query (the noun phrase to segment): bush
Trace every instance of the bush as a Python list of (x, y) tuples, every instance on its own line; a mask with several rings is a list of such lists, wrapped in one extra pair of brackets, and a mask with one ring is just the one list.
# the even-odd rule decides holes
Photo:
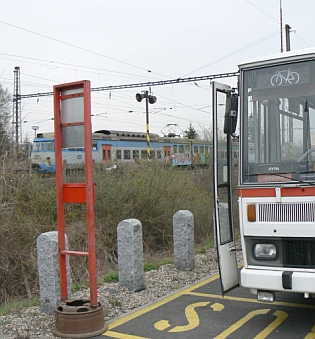
[[(166, 169), (153, 161), (136, 164), (120, 164), (116, 170), (108, 171), (100, 165), (94, 168), (94, 180), (96, 184), (95, 222), (96, 228), (97, 263), (99, 276), (105, 275), (117, 265), (117, 252), (116, 227), (124, 219), (135, 218), (141, 221), (143, 228), (144, 252), (171, 252), (173, 247), (172, 230), (172, 217), (179, 210), (190, 210), (195, 216), (195, 243), (203, 244), (213, 237), (212, 214), (213, 207), (211, 170), (192, 171), (170, 168)], [(41, 233), (57, 229), (57, 218), (55, 178), (32, 175), (15, 175), (11, 173), (2, 177), (0, 196), (0, 283), (1, 287), (0, 304), (16, 297), (32, 297), (38, 294), (38, 283), (36, 241)], [(66, 232), (68, 236), (70, 250), (87, 251), (86, 209), (84, 204), (66, 204)], [(73, 283), (79, 284), (88, 280), (87, 258), (70, 257)], [(82, 177), (70, 178), (75, 182), (85, 181)]]

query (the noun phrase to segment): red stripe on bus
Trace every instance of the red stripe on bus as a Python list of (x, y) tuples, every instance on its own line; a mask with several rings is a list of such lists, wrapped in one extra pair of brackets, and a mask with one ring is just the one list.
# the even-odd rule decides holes
[[(275, 187), (271, 188), (269, 187), (267, 188), (239, 188), (238, 191), (238, 196), (241, 197), (276, 197), (276, 189)], [(281, 190), (281, 196), (284, 197), (305, 196), (315, 196), (315, 187), (282, 187)]]

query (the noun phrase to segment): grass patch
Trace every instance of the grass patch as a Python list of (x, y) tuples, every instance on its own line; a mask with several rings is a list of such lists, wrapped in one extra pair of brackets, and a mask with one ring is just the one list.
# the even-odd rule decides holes
[(113, 272), (109, 274), (104, 277), (103, 282), (106, 283), (115, 283), (119, 281), (119, 276), (118, 272)]
[(0, 316), (8, 315), (12, 313), (16, 313), (20, 311), (25, 308), (30, 307), (40, 306), (40, 300), (37, 298), (33, 298), (35, 299), (29, 299), (18, 301), (11, 302), (6, 304), (0, 305)]
[(167, 258), (156, 259), (158, 260), (147, 261), (144, 265), (144, 271), (147, 272), (152, 270), (156, 270), (161, 266), (168, 264), (172, 264), (174, 263), (174, 259), (171, 257), (165, 257)]
[(209, 249), (213, 249), (214, 247), (214, 239), (210, 239), (209, 241), (204, 244), (197, 246), (196, 245), (195, 252), (197, 254), (203, 254), (207, 253)]
[(72, 284), (71, 289), (72, 293), (75, 293), (81, 290), (83, 290), (89, 288), (89, 283), (87, 282), (83, 282), (85, 283), (76, 283)]

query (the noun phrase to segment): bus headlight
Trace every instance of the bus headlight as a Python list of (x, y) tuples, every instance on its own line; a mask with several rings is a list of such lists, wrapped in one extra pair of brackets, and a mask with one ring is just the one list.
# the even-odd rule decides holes
[(256, 243), (254, 246), (253, 251), (255, 259), (276, 259), (277, 255), (277, 249), (275, 244), (269, 243)]

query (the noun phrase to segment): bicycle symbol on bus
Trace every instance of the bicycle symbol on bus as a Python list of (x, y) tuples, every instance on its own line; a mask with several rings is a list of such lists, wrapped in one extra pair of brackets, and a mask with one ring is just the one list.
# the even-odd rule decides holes
[(299, 73), (293, 71), (292, 73), (290, 68), (287, 70), (279, 71), (278, 69), (275, 74), (271, 77), (271, 85), (274, 86), (280, 86), (284, 83), (285, 84), (295, 84), (299, 82), (300, 78)]

